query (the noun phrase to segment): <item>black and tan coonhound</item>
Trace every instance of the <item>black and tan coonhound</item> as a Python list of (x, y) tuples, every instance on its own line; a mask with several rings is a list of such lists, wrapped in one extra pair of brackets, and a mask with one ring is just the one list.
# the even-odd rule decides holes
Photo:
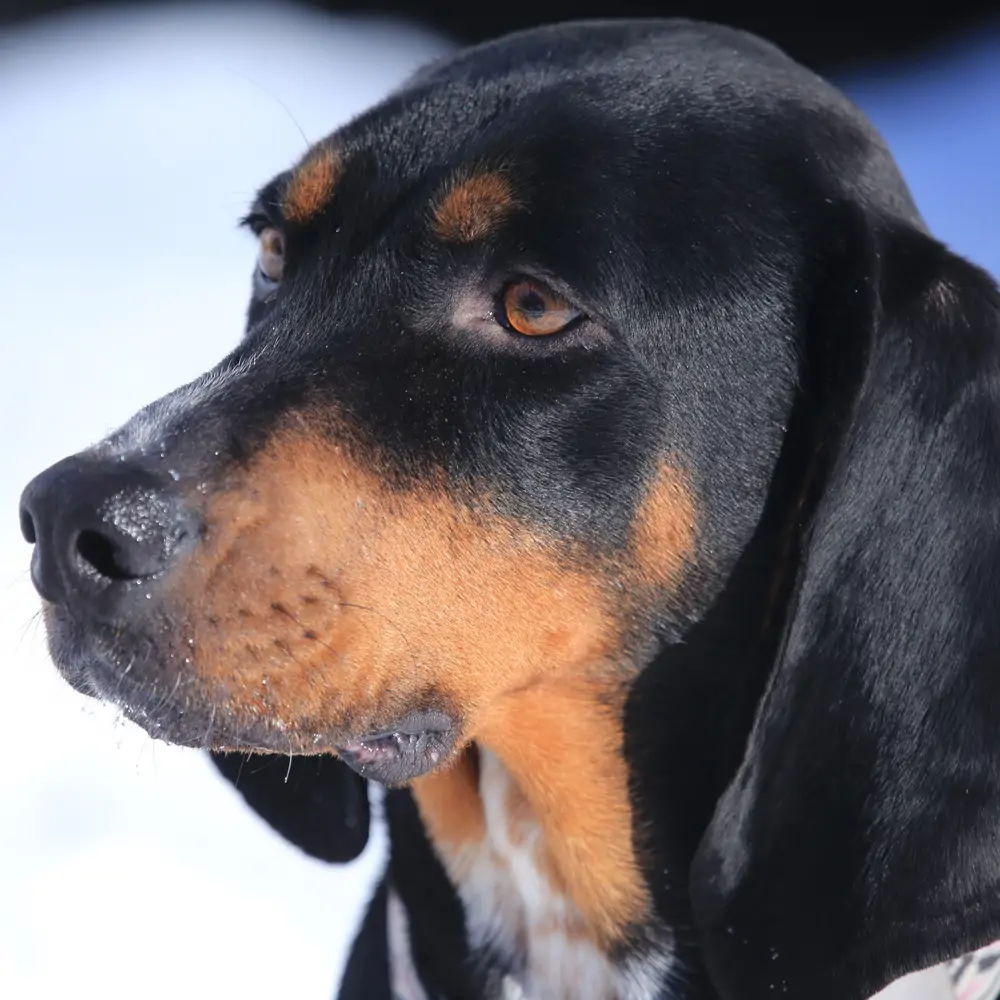
[(21, 514), (55, 663), (80, 691), (111, 700), (154, 737), (213, 751), (221, 768), (275, 827), (314, 855), (345, 861), (363, 849), (369, 829), (368, 781), (383, 783), (392, 857), (354, 945), (342, 997), (861, 1000), (895, 977), (1000, 936), (1000, 308), (994, 281), (930, 236), (882, 140), (843, 95), (760, 40), (726, 28), (674, 21), (567, 24), (511, 36), (436, 62), (262, 188), (245, 221), (260, 244), (245, 338), (214, 370), (145, 408), (103, 442), (48, 469), (25, 489)]

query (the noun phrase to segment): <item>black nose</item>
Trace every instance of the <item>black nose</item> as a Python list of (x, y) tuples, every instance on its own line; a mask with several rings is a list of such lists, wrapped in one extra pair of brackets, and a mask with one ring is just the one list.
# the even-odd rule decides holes
[(30, 482), (22, 494), (20, 512), (22, 535), (35, 546), (31, 566), (32, 581), (42, 597), (81, 618), (113, 619), (126, 595), (161, 576), (197, 539), (200, 524), (190, 509), (154, 475), (129, 463), (74, 456), (51, 467)]

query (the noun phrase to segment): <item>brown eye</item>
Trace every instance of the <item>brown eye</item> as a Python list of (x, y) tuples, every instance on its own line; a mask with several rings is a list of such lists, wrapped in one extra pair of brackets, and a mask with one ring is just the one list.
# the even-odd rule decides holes
[(258, 267), (260, 272), (268, 281), (276, 283), (282, 279), (284, 264), (284, 240), (282, 235), (276, 228), (269, 227), (262, 230), (259, 235), (259, 250)]
[(516, 332), (528, 336), (545, 336), (561, 332), (580, 316), (580, 312), (544, 284), (528, 279), (520, 279), (506, 286), (501, 297), (504, 324)]

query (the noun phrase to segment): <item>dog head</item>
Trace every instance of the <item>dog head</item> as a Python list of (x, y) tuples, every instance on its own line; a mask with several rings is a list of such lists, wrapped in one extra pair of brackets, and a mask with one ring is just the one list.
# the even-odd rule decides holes
[(640, 678), (665, 674), (731, 601), (735, 582), (754, 581), (740, 633), (772, 654), (738, 738), (739, 759), (715, 780), (689, 887), (712, 982), (728, 998), (781, 992), (863, 997), (894, 975), (994, 933), (996, 765), (998, 534), (997, 296), (992, 281), (928, 236), (889, 155), (869, 124), (842, 96), (765, 44), (720, 27), (642, 23), (563, 26), (516, 35), (440, 62), (316, 147), (261, 191), (245, 221), (260, 243), (245, 340), (210, 373), (147, 407), (102, 443), (47, 470), (25, 489), (21, 514), (55, 661), (72, 684), (115, 703), (153, 735), (195, 747), (338, 755), (364, 776), (396, 784), (446, 768), (470, 742), (496, 748), (506, 761), (563, 753), (565, 741), (594, 744), (594, 763), (622, 756), (627, 703)]

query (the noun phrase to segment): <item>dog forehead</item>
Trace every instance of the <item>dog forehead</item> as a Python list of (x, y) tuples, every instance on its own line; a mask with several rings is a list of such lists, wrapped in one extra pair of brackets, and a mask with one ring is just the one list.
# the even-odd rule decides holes
[(415, 102), (446, 118), (449, 131), (490, 111), (501, 113), (531, 104), (532, 97), (576, 93), (583, 105), (608, 111), (611, 121), (667, 112), (673, 124), (683, 124), (685, 117), (711, 116), (728, 121), (748, 110), (772, 117), (794, 116), (802, 109), (864, 121), (855, 107), (834, 87), (765, 40), (726, 26), (675, 18), (567, 22), (513, 33), (444, 57), (415, 73), (384, 104)]
[[(676, 185), (675, 170), (696, 180), (710, 170), (723, 187), (768, 189), (779, 201), (795, 185), (772, 187), (777, 159), (800, 164), (796, 172), (810, 173), (809, 160), (826, 165), (822, 172), (841, 176), (840, 186), (871, 178), (864, 164), (880, 141), (861, 114), (839, 92), (765, 42), (731, 29), (682, 21), (571, 23), (520, 33), (462, 51), (422, 69), (389, 96), (314, 146), (278, 184), (289, 192), (287, 221), (310, 219), (338, 188), (345, 211), (384, 214), (406, 203), (421, 209), (424, 198), (408, 198), (427, 181), (461, 170), (510, 163), (541, 176), (571, 178), (575, 170), (594, 180), (643, 193)], [(697, 183), (685, 186), (685, 198), (715, 199)], [(771, 215), (773, 206), (762, 205), (758, 215)], [(615, 197), (608, 187), (594, 196)]]

